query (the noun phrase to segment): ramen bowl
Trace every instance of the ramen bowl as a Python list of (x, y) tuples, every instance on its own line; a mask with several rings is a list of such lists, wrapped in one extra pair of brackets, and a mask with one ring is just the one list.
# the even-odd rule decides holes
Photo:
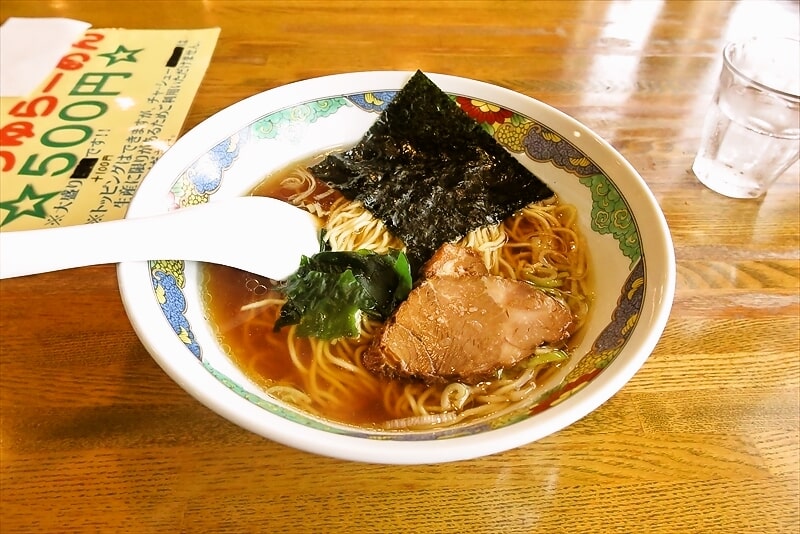
[[(673, 299), (675, 280), (674, 252), (666, 221), (650, 190), (631, 165), (604, 140), (576, 120), (528, 96), (482, 82), (452, 76), (429, 74), (431, 79), (513, 155), (555, 191), (561, 200), (578, 208), (581, 232), (586, 238), (594, 281), (594, 300), (571, 359), (562, 365), (518, 408), (467, 424), (424, 430), (385, 430), (337, 423), (306, 412), (270, 396), (237, 366), (224, 348), (204, 306), (201, 264), (166, 259), (118, 265), (121, 296), (134, 329), (153, 358), (181, 387), (207, 407), (240, 426), (266, 438), (312, 453), (354, 461), (394, 464), (419, 464), (463, 460), (505, 451), (537, 440), (582, 419), (621, 389), (649, 357), (665, 327)], [(355, 145), (413, 73), (407, 72), (365, 72), (330, 76), (297, 82), (260, 93), (222, 110), (184, 135), (151, 169), (130, 205), (128, 217), (152, 215), (191, 205), (247, 194), (269, 175), (330, 150)], [(237, 237), (244, 246), (253, 246), (246, 229)]]

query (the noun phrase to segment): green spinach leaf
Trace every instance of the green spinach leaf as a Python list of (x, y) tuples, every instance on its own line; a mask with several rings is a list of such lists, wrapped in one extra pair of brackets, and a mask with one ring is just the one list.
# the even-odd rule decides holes
[(399, 303), (403, 301), (411, 290), (412, 280), (409, 263), (404, 252), (394, 251), (384, 255), (365, 250), (355, 251), (324, 251), (309, 257), (303, 257), (297, 272), (288, 279), (282, 289), (288, 298), (275, 325), (275, 330), (294, 324), (298, 325), (297, 335), (307, 337), (311, 336), (323, 339), (358, 336), (361, 313), (383, 320), (388, 318)]

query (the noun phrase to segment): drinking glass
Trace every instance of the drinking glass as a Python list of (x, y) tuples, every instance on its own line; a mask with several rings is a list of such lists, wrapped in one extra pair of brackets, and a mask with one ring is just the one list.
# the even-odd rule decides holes
[(800, 157), (800, 41), (790, 38), (757, 37), (728, 44), (723, 51), (723, 64), (717, 88), (703, 126), (701, 144), (692, 168), (698, 179), (710, 189), (727, 196), (737, 198), (756, 198), (765, 194), (771, 184)]

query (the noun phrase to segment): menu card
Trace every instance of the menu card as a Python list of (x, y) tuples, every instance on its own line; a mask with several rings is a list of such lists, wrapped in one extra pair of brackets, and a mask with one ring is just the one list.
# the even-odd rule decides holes
[(37, 89), (22, 97), (0, 97), (0, 231), (24, 230), (92, 223), (123, 218), (138, 187), (156, 160), (175, 142), (210, 61), (219, 33), (219, 28), (192, 30), (143, 30), (90, 28), (75, 42)]

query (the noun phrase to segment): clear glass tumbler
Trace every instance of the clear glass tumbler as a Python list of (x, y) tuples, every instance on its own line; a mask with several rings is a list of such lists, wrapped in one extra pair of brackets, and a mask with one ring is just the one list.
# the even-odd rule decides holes
[(800, 158), (800, 41), (789, 38), (757, 37), (745, 41), (728, 44), (723, 51), (723, 65), (718, 85), (704, 123), (700, 147), (692, 168), (698, 179), (710, 189), (727, 196), (737, 198), (756, 198), (765, 194), (771, 184)]

